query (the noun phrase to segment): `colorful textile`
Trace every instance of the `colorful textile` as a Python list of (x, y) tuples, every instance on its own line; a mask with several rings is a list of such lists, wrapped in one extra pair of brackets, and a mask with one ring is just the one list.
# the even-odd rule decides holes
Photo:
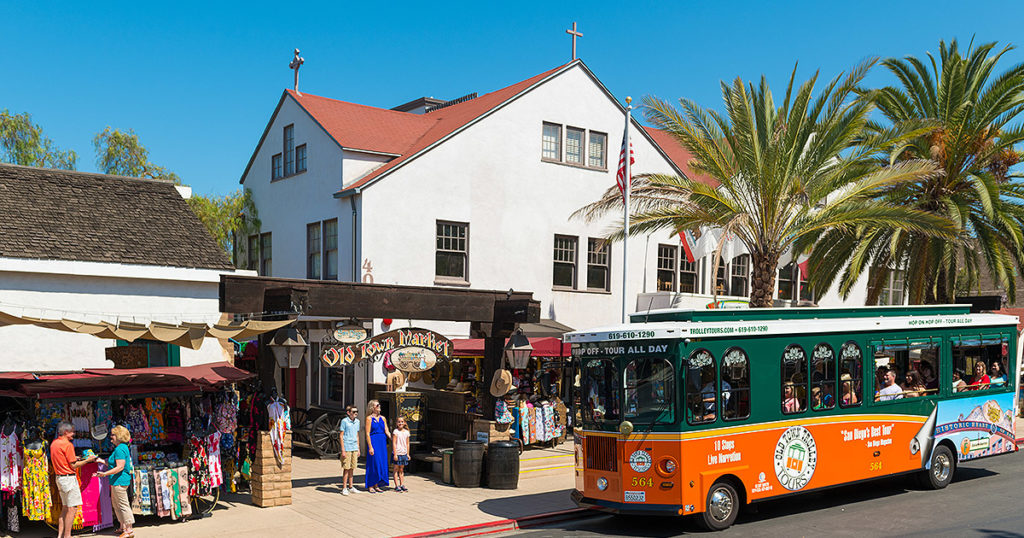
[(215, 412), (215, 417), (217, 428), (221, 433), (231, 433), (237, 428), (237, 413), (238, 405), (229, 400), (218, 405)]
[(180, 503), (182, 516), (188, 516), (192, 514), (192, 510), (189, 495), (189, 472), (187, 467), (178, 467), (175, 471), (178, 480), (179, 502)]
[[(108, 433), (114, 425), (113, 420), (112, 406), (110, 400), (100, 400), (95, 403), (95, 424), (98, 425), (102, 424), (107, 426)], [(113, 449), (112, 438), (109, 434), (101, 441), (94, 441), (98, 451), (107, 452)]]
[(6, 435), (0, 432), (0, 491), (7, 493), (14, 492), (20, 492), (22, 486), (21, 481), (22, 468), (23, 464), (21, 446), (19, 437), (12, 427), (11, 433)]
[(221, 432), (215, 431), (205, 438), (205, 446), (207, 453), (210, 481), (210, 486), (214, 488), (219, 487), (223, 484), (223, 475), (221, 465), (221, 455), (220, 444)]
[(178, 475), (176, 471), (171, 469), (167, 471), (168, 473), (168, 488), (171, 494), (172, 515), (172, 519), (179, 519), (182, 515), (182, 510), (180, 496)]
[(495, 421), (500, 424), (509, 424), (515, 421), (506, 401), (502, 398), (496, 399), (495, 412)]
[(139, 473), (140, 484), (139, 493), (141, 509), (141, 515), (151, 515), (154, 513), (153, 506), (153, 496), (151, 488), (151, 473), (144, 470)]
[(149, 425), (143, 409), (141, 405), (128, 404), (125, 416), (125, 421), (133, 439), (137, 444), (141, 445), (149, 440)]
[(67, 419), (67, 414), (66, 403), (50, 402), (47, 401), (43, 402), (37, 402), (37, 415), (44, 426), (45, 432), (49, 437), (53, 437), (55, 433), (57, 425), (62, 421)]
[(164, 425), (167, 441), (173, 443), (180, 443), (184, 442), (185, 428), (185, 419), (183, 407), (179, 402), (169, 402), (164, 411)]
[(149, 426), (149, 440), (156, 442), (161, 442), (166, 440), (166, 431), (164, 425), (164, 416), (165, 398), (145, 398), (145, 411)]
[(267, 406), (270, 424), (270, 435), (275, 459), (280, 467), (283, 463), (283, 443), (286, 432), (290, 430), (290, 410), (287, 404), (280, 401), (275, 401)]
[[(109, 481), (107, 477), (98, 477), (100, 490), (99, 503), (99, 522), (93, 526), (93, 532), (111, 527), (113, 523), (113, 513), (111, 499), (111, 489)], [(107, 471), (109, 467), (101, 464), (99, 468), (102, 471)]]
[(189, 494), (192, 496), (208, 496), (211, 492), (211, 484), (209, 462), (203, 442), (196, 436), (189, 437), (188, 446), (190, 450), (189, 459)]
[(25, 516), (32, 521), (40, 521), (44, 520), (51, 507), (51, 500), (49, 484), (49, 471), (45, 450), (41, 448), (32, 450), (27, 448), (23, 450), (24, 458), (24, 465), (22, 477), (22, 509)]
[(82, 512), (83, 526), (90, 526), (97, 525), (100, 521), (100, 514), (99, 510), (101, 485), (100, 484), (100, 477), (95, 476), (95, 473), (99, 472), (99, 465), (96, 461), (83, 465), (80, 469), (80, 477), (82, 501)]

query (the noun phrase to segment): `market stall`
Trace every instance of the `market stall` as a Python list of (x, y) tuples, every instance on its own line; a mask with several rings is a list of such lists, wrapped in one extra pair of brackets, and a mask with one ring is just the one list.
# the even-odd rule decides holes
[[(131, 456), (135, 464), (133, 513), (177, 520), (186, 519), (211, 509), (221, 489), (234, 491), (236, 470), (240, 470), (246, 458), (249, 431), (239, 427), (240, 394), (235, 386), (254, 376), (225, 362), (186, 367), (123, 369), (90, 369), (74, 372), (0, 372), (0, 389), (5, 411), (0, 412), (0, 509), (4, 529), (13, 530), (23, 521), (45, 521), (54, 525), (61, 508), (49, 462), (48, 446), (60, 421), (69, 421), (75, 429), (74, 446), (80, 455), (98, 454), (102, 460), (113, 448), (109, 432), (114, 425), (125, 425), (132, 435)], [(81, 467), (77, 472), (83, 495), (83, 506), (76, 519), (76, 528), (102, 529), (113, 525), (107, 479), (95, 476), (107, 466), (99, 460)]]

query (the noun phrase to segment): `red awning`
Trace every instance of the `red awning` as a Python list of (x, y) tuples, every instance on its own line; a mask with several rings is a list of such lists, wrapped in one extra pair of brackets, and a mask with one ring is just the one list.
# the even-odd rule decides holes
[(17, 391), (28, 397), (45, 398), (89, 397), (186, 392), (196, 392), (215, 389), (223, 385), (252, 378), (255, 374), (236, 368), (225, 361), (186, 367), (165, 367), (130, 369), (98, 368), (73, 373), (45, 374), (20, 373), (14, 372), (0, 373), (0, 380), (15, 378), (14, 374), (23, 374), (29, 377), (15, 387)]
[[(542, 338), (528, 338), (533, 349), (531, 356), (536, 357), (566, 357), (570, 356), (570, 344), (563, 344), (559, 338), (551, 337), (546, 337)], [(484, 352), (484, 339), (453, 339), (454, 349), (453, 355), (457, 357), (478, 356), (483, 356)]]

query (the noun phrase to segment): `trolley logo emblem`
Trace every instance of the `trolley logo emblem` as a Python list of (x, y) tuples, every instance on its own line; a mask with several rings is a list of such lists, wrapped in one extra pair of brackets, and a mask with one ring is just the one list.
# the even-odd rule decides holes
[(648, 471), (652, 464), (652, 458), (645, 450), (637, 450), (630, 455), (629, 460), (630, 467), (637, 473), (642, 473)]
[(774, 467), (776, 475), (783, 487), (792, 491), (800, 490), (809, 482), (815, 470), (817, 459), (816, 443), (810, 431), (801, 426), (795, 426), (787, 429), (780, 438), (777, 444), (774, 455)]

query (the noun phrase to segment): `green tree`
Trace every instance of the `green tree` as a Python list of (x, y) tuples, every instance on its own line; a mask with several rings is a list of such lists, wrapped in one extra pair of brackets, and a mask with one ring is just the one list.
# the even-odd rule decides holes
[(77, 154), (72, 150), (60, 150), (54, 147), (52, 140), (44, 136), (41, 126), (33, 123), (29, 113), (13, 114), (5, 108), (0, 113), (0, 157), (5, 162), (27, 166), (41, 167), (74, 170), (76, 166)]
[[(736, 237), (749, 251), (754, 269), (749, 301), (752, 307), (771, 307), (779, 258), (807, 237), (828, 230), (852, 230), (864, 226), (879, 226), (925, 233), (948, 233), (951, 226), (945, 218), (915, 209), (878, 203), (876, 193), (891, 185), (917, 181), (938, 173), (931, 161), (907, 160), (879, 168), (877, 161), (909, 134), (890, 132), (869, 135), (864, 131), (874, 104), (869, 100), (857, 99), (856, 91), (874, 60), (857, 65), (847, 76), (839, 75), (815, 95), (818, 73), (796, 88), (794, 67), (781, 106), (777, 105), (765, 76), (757, 87), (738, 78), (730, 86), (723, 81), (721, 88), (726, 110), (724, 115), (681, 98), (681, 111), (654, 96), (644, 98), (645, 118), (677, 139), (694, 157), (689, 166), (693, 172), (713, 179), (715, 185), (693, 178), (655, 174), (636, 177), (631, 197), (631, 234), (646, 234), (659, 230), (680, 231), (701, 228), (717, 228)], [(590, 220), (622, 209), (618, 188), (612, 187), (597, 201), (577, 211), (574, 215)], [(720, 242), (714, 258), (717, 267), (722, 246)], [(622, 236), (621, 230), (610, 234), (611, 239)]]
[(899, 84), (864, 93), (865, 100), (874, 100), (886, 121), (868, 125), (873, 135), (911, 126), (919, 133), (895, 149), (890, 159), (896, 163), (929, 159), (943, 172), (922, 177), (919, 181), (889, 186), (882, 195), (886, 202), (948, 218), (955, 226), (956, 235), (949, 237), (929, 235), (914, 230), (892, 229), (861, 230), (857, 233), (836, 233), (822, 238), (820, 267), (811, 273), (821, 286), (837, 273), (841, 261), (850, 260), (840, 278), (840, 290), (845, 296), (864, 273), (869, 273), (869, 304), (876, 302), (892, 271), (905, 271), (905, 289), (910, 303), (951, 303), (957, 294), (976, 285), (980, 272), (986, 271), (1007, 290), (1011, 302), (1016, 292), (1016, 276), (1020, 271), (1024, 236), (1024, 189), (1011, 169), (1022, 157), (1015, 147), (1024, 137), (1024, 128), (1019, 124), (1010, 125), (1024, 109), (1024, 64), (1016, 64), (1001, 72), (996, 65), (1011, 46), (995, 52), (995, 42), (961, 51), (956, 39), (949, 43), (940, 42), (938, 60), (928, 52), (926, 61), (915, 57), (885, 60), (883, 64)]
[(126, 132), (108, 126), (104, 131), (96, 134), (93, 140), (97, 158), (97, 165), (102, 173), (134, 177), (170, 180), (177, 184), (182, 183), (178, 175), (149, 161), (149, 152), (139, 141), (139, 136), (130, 129)]
[(244, 268), (247, 264), (246, 251), (244, 242), (248, 235), (259, 232), (261, 224), (249, 189), (243, 189), (222, 197), (194, 195), (188, 199), (189, 205), (217, 242), (231, 258), (236, 267)]

